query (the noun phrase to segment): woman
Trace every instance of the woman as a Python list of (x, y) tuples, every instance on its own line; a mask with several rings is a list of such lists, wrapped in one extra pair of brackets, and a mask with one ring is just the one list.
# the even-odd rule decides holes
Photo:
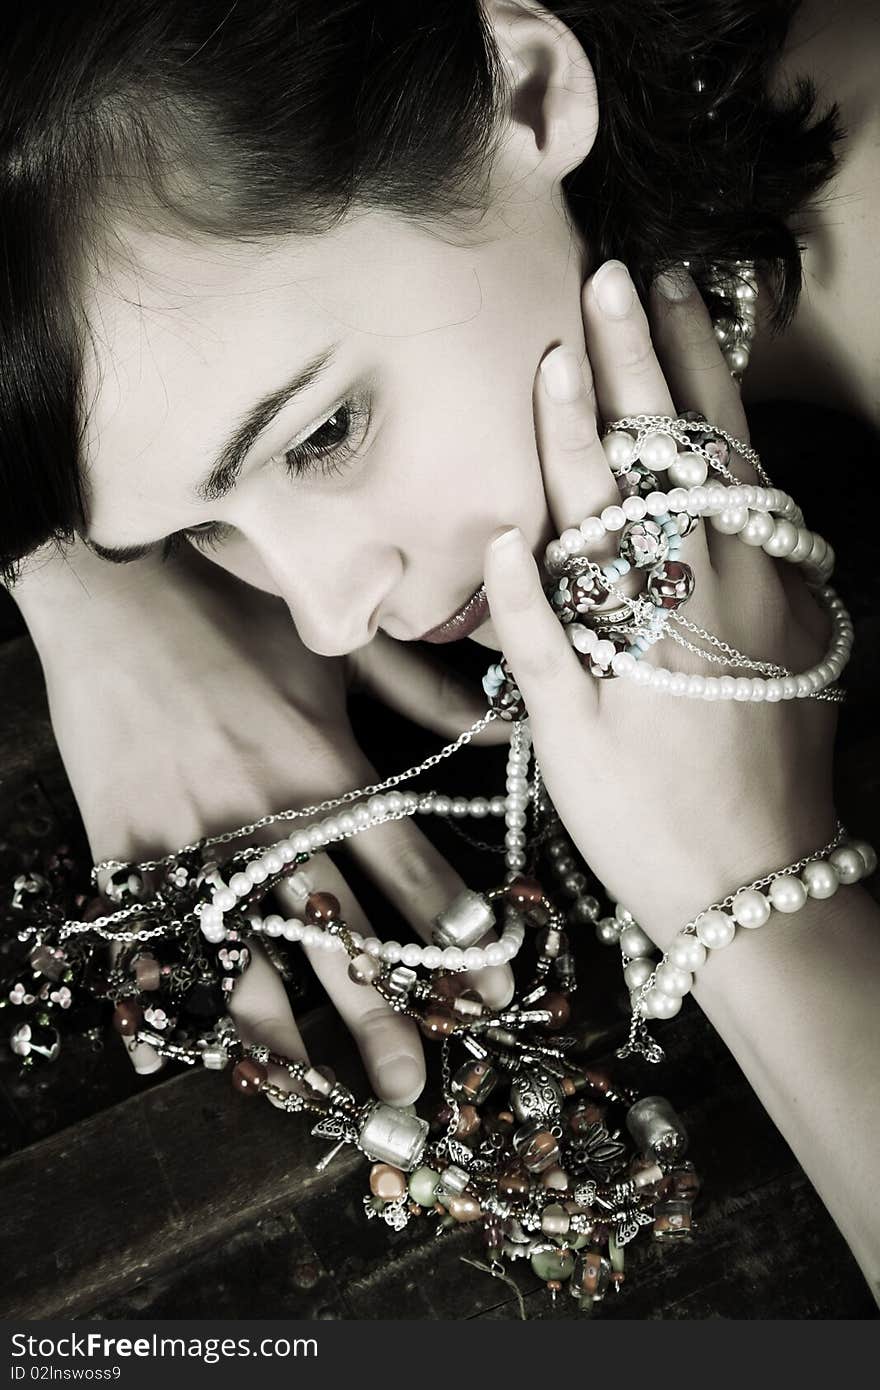
[[(794, 310), (798, 251), (785, 223), (832, 175), (833, 120), (814, 117), (806, 88), (778, 115), (766, 92), (789, 6), (722, 5), (714, 25), (687, 4), (457, 4), (294, 6), (180, 4), (80, 5), (47, 36), (32, 4), (10, 19), (10, 82), (4, 84), (4, 256), (3, 555), (8, 574), (54, 535), (76, 543), (25, 566), (13, 589), (44, 662), (55, 729), (95, 854), (138, 859), (234, 824), (375, 780), (345, 720), (346, 681), (353, 675), (438, 731), (459, 733), (479, 709), (405, 644), (467, 636), (506, 653), (527, 699), (539, 762), (568, 831), (611, 893), (624, 899), (659, 946), (718, 893), (825, 843), (831, 830), (829, 709), (807, 702), (755, 709), (656, 699), (616, 682), (596, 693), (546, 604), (529, 553), (616, 496), (595, 419), (694, 408), (744, 438), (743, 411), (694, 283), (677, 271), (653, 285), (649, 302), (660, 367), (636, 291), (687, 260), (704, 282), (710, 266), (755, 256), (776, 290), (776, 322)], [(744, 1067), (877, 1288), (880, 1238), (864, 1217), (877, 1122), (873, 993), (877, 913), (862, 890), (848, 890), (845, 904), (813, 902), (798, 916), (796, 957), (786, 933), (755, 933), (708, 969), (695, 994)], [(821, 652), (826, 624), (803, 590), (767, 558), (720, 550), (702, 531), (687, 540), (700, 584), (699, 619), (756, 655), (804, 668)], [(312, 963), (359, 1043), (377, 1093), (404, 1105), (420, 1093), (425, 1064), (411, 1023), (349, 980), (337, 957), (312, 953)], [(455, 871), (405, 822), (356, 838), (352, 852), (420, 935), (461, 885)], [(293, 1056), (303, 1048), (271, 966), (258, 958), (235, 993), (241, 1030)], [(363, 915), (329, 859), (310, 865), (311, 883), (337, 892), (355, 926)], [(477, 982), (490, 1004), (510, 997), (510, 972), (499, 966)], [(834, 1026), (818, 1030), (808, 1009), (820, 984)], [(211, 548), (210, 563), (184, 548), (162, 565), (169, 538)], [(685, 806), (699, 809), (700, 846), (680, 831)], [(676, 814), (653, 789), (682, 783)], [(144, 1071), (159, 1063), (144, 1047), (132, 1059)], [(840, 1175), (851, 1149), (865, 1156)]]

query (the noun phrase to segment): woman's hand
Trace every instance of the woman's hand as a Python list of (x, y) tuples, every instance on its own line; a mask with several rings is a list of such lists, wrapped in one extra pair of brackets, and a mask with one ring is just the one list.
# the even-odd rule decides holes
[[(143, 860), (285, 808), (312, 804), (379, 780), (355, 741), (345, 712), (348, 682), (360, 678), (439, 731), (456, 735), (484, 712), (481, 702), (398, 644), (379, 642), (359, 654), (356, 666), (316, 656), (299, 642), (285, 605), (234, 579), (189, 550), (166, 565), (146, 561), (119, 571), (78, 547), (61, 574), (43, 567), (16, 592), (43, 659), (54, 731), (96, 859)], [(349, 980), (345, 953), (304, 950), (358, 1044), (374, 1088), (383, 1098), (403, 1105), (415, 1099), (424, 1083), (424, 1059), (413, 1021), (391, 1011), (375, 991)], [(464, 886), (455, 872), (410, 821), (378, 827), (349, 841), (348, 850), (423, 939), (430, 939), (431, 920)], [(295, 1058), (306, 1055), (281, 980), (259, 946), (232, 997), (231, 1010), (244, 1037)], [(331, 858), (319, 854), (302, 871), (311, 887), (336, 894), (353, 929), (372, 935), (364, 914)], [(513, 990), (507, 966), (481, 972), (474, 982), (489, 1002), (505, 1002)], [(161, 1061), (147, 1045), (138, 1045), (131, 1058), (140, 1071), (153, 1071)], [(280, 890), (287, 912), (300, 914), (304, 903), (287, 884)], [(263, 831), (265, 841), (276, 840), (291, 827), (289, 822)], [(272, 1078), (285, 1085), (286, 1072)]]
[[(832, 834), (831, 765), (834, 706), (809, 700), (761, 704), (676, 698), (621, 680), (597, 681), (586, 674), (544, 596), (535, 565), (517, 530), (501, 534), (486, 551), (486, 582), (494, 625), (530, 712), (536, 754), (553, 801), (574, 841), (613, 897), (621, 899), (660, 945), (665, 945), (684, 922), (721, 895), (824, 844)], [(689, 282), (676, 300), (652, 293), (655, 342), (667, 370), (661, 371), (646, 318), (623, 267), (610, 261), (583, 289), (583, 320), (589, 363), (579, 342), (555, 350), (543, 362), (535, 399), (538, 441), (548, 503), (559, 533), (620, 498), (600, 441), (601, 422), (627, 416), (697, 410), (741, 439), (748, 438), (745, 416), (700, 296)], [(762, 552), (703, 524), (684, 540), (683, 557), (694, 570), (697, 586), (686, 616), (751, 656), (803, 670), (821, 658), (827, 623), (797, 575)], [(708, 670), (697, 658), (665, 639), (648, 657), (676, 671)], [(742, 480), (755, 480), (740, 460), (735, 467)]]

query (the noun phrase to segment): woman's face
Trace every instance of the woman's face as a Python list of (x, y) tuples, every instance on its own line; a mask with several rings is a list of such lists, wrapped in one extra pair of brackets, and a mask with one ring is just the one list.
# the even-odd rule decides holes
[[(538, 552), (549, 538), (549, 524), (534, 436), (532, 400), (537, 363), (558, 342), (583, 350), (579, 303), (584, 251), (560, 201), (504, 199), (490, 210), (466, 245), (391, 214), (370, 211), (349, 216), (329, 233), (285, 238), (262, 247), (188, 243), (153, 233), (127, 233), (125, 255), (117, 254), (96, 273), (85, 305), (95, 341), (86, 381), (92, 408), (86, 442), (89, 539), (101, 548), (140, 547), (213, 522), (217, 537), (210, 558), (249, 583), (283, 597), (303, 642), (318, 654), (341, 655), (368, 643), (378, 629), (399, 640), (416, 640), (450, 618), (481, 586), (484, 546), (498, 527), (517, 524)], [(301, 386), (270, 420), (239, 439), (237, 475), (221, 478), (208, 498), (197, 492), (256, 404), (298, 379)], [(486, 622), (473, 636), (493, 646), (491, 626)]]

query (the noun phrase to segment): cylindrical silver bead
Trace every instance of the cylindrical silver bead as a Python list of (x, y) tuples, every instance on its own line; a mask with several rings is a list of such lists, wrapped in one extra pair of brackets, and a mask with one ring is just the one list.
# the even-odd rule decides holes
[(428, 1123), (417, 1116), (392, 1106), (379, 1102), (372, 1106), (359, 1131), (359, 1146), (369, 1159), (387, 1163), (406, 1172), (418, 1166), (426, 1145), (429, 1129)]
[(681, 1120), (667, 1100), (660, 1096), (647, 1096), (636, 1102), (627, 1113), (626, 1125), (640, 1152), (670, 1161), (680, 1159), (687, 1150), (688, 1137)]
[(472, 890), (466, 889), (453, 900), (446, 909), (434, 919), (432, 938), (435, 944), (441, 947), (457, 947), (464, 949), (477, 944), (494, 925), (494, 913), (486, 898)]

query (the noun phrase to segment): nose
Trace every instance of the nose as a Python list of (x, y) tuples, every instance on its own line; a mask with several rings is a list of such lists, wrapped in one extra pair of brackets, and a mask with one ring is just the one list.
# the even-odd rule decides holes
[(293, 534), (284, 534), (280, 528), (265, 529), (253, 541), (274, 590), (286, 603), (301, 641), (315, 654), (330, 657), (343, 656), (370, 642), (375, 634), (387, 599), (400, 579), (404, 566), (402, 554), (386, 542), (369, 540), (363, 531), (350, 533), (340, 525), (332, 528), (298, 526)]

